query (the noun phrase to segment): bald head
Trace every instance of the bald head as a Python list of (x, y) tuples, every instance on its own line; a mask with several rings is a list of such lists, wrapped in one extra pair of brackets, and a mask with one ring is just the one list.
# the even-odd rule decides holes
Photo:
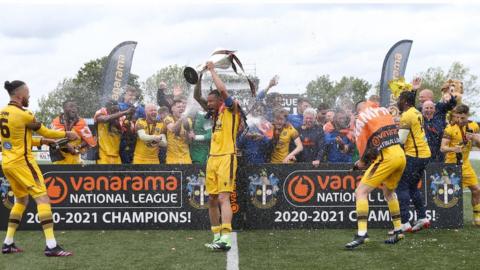
[(359, 113), (364, 110), (366, 106), (366, 102), (364, 101), (360, 101), (362, 102), (357, 103), (356, 108), (356, 112)]
[(427, 119), (432, 119), (435, 112), (435, 104), (430, 100), (426, 100), (422, 105), (422, 112), (423, 116)]
[(433, 91), (429, 89), (425, 89), (421, 91), (420, 92), (418, 97), (420, 104), (422, 104), (428, 100), (433, 101), (434, 95), (433, 96)]
[(148, 121), (152, 121), (156, 120), (157, 116), (157, 106), (154, 104), (150, 103), (145, 105), (145, 111), (146, 117)]

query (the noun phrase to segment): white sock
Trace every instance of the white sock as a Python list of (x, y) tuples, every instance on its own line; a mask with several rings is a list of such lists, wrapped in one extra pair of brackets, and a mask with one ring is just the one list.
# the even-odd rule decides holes
[(9, 237), (6, 237), (4, 241), (5, 244), (7, 245), (11, 245), (14, 241), (14, 239)]
[(57, 243), (55, 239), (48, 239), (50, 240), (46, 240), (46, 243), (47, 247), (51, 249), (57, 246)]
[(358, 231), (357, 235), (358, 234), (360, 236), (365, 236), (367, 233), (367, 231)]

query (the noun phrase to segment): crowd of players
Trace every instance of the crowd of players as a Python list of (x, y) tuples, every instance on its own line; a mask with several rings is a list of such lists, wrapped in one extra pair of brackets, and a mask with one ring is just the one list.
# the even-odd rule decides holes
[[(121, 102), (110, 100), (94, 114), (94, 132), (78, 114), (78, 104), (73, 101), (64, 101), (62, 113), (51, 122), (51, 131), (36, 121), (32, 113), (24, 109), (28, 104), (28, 88), (22, 81), (6, 82), (5, 87), (11, 96), (11, 103), (1, 111), (3, 157), (2, 168), (7, 179), (25, 179), (28, 172), (20, 170), (9, 157), (10, 152), (22, 152), (25, 156), (26, 167), (34, 176), (31, 181), (43, 181), (38, 166), (31, 168), (31, 145), (49, 144), (54, 145), (55, 141), (48, 139), (67, 137), (70, 142), (62, 144), (56, 164), (81, 164), (81, 154), (91, 149), (97, 164), (207, 164), (207, 176), (218, 174), (225, 161), (219, 158), (224, 156), (230, 160), (230, 190), (238, 155), (242, 164), (283, 163), (307, 162), (314, 167), (322, 163), (354, 162), (357, 169), (367, 169), (356, 191), (358, 232), (346, 248), (354, 248), (367, 241), (368, 195), (374, 188), (382, 187), (395, 228), (385, 243), (393, 244), (403, 239), (405, 232), (416, 231), (429, 227), (422, 196), (416, 186), (428, 162), (441, 162), (461, 164), (463, 186), (471, 189), (475, 224), (480, 226), (480, 191), (477, 178), (469, 161), (469, 153), (473, 145), (480, 143), (479, 125), (468, 120), (469, 107), (459, 102), (454, 95), (447, 94), (438, 102), (433, 101), (433, 91), (426, 89), (421, 90), (421, 79), (413, 80), (413, 91), (405, 91), (400, 94), (397, 105), (402, 115), (395, 117), (385, 108), (379, 106), (379, 97), (374, 95), (356, 104), (351, 101), (345, 101), (337, 107), (323, 103), (314, 108), (307, 98), (298, 98), (297, 113), (292, 114), (282, 107), (282, 94), (269, 92), (277, 83), (273, 78), (266, 89), (260, 92), (246, 117), (237, 102), (227, 95), (225, 86), (217, 76), (215, 85), (223, 90), (211, 91), (205, 100), (201, 95), (201, 82), (195, 86), (194, 97), (203, 109), (187, 113), (187, 100), (180, 95), (166, 96), (166, 85), (162, 83), (158, 91), (156, 104), (150, 103), (143, 106), (134, 106), (140, 91), (130, 86), (126, 88)], [(210, 191), (213, 211), (209, 211), (215, 238), (208, 248), (228, 250), (231, 213), (224, 218), (225, 211), (216, 212), (228, 208), (222, 194), (230, 194), (232, 190)], [(36, 193), (14, 184), (16, 199), (31, 196), (36, 200), (47, 240), (46, 255), (65, 256), (71, 255), (59, 247), (53, 239), (51, 212), (42, 198), (46, 195), (40, 190)], [(7, 235), (2, 252), (9, 253), (18, 251), (13, 242), (13, 235), (18, 225), (26, 203), (16, 203), (12, 209)], [(18, 127), (8, 121), (13, 114), (26, 123), (23, 131), (19, 131), (26, 139), (34, 131), (47, 138), (30, 141), (17, 141), (23, 138), (10, 138), (10, 131)], [(410, 224), (408, 211), (411, 200), (415, 206), (418, 218), (416, 224)], [(227, 112), (231, 120), (222, 119)], [(420, 105), (416, 107), (416, 91)]]

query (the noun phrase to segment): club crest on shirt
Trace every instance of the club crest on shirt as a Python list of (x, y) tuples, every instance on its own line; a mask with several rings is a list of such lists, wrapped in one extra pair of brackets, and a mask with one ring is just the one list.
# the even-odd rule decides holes
[(12, 144), (9, 142), (4, 142), (2, 145), (4, 149), (8, 150), (12, 149)]

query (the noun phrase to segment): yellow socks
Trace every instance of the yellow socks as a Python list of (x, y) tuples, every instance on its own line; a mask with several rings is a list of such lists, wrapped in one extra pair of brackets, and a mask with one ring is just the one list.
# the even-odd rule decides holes
[(474, 222), (475, 225), (479, 225), (480, 227), (480, 204), (476, 204), (478, 205), (473, 206)]
[(397, 198), (391, 199), (393, 200), (388, 201), (388, 206), (390, 213), (393, 225), (394, 226), (394, 230), (397, 231), (401, 229), (401, 220), (399, 203)]
[(358, 235), (363, 236), (367, 233), (367, 228), (368, 214), (369, 210), (368, 199), (362, 199), (356, 201), (357, 222), (358, 222)]
[(53, 220), (51, 208), (50, 204), (38, 204), (37, 206), (39, 218), (41, 224), (45, 235), (47, 245), (49, 248), (53, 248), (57, 246), (56, 241), (54, 236), (53, 227)]
[(221, 226), (219, 225), (217, 226), (212, 226), (211, 229), (212, 233), (213, 231), (214, 236), (214, 240), (213, 240), (214, 242), (220, 239), (221, 235)]
[(21, 221), (22, 216), (26, 208), (26, 206), (22, 204), (18, 203), (15, 203), (11, 209), (8, 223), (8, 227), (5, 240), (4, 243), (8, 245), (12, 244), (14, 242), (13, 238), (16, 231)]
[(232, 229), (232, 228), (231, 224), (222, 224), (221, 227), (221, 234), (224, 235), (229, 235), (231, 233)]

